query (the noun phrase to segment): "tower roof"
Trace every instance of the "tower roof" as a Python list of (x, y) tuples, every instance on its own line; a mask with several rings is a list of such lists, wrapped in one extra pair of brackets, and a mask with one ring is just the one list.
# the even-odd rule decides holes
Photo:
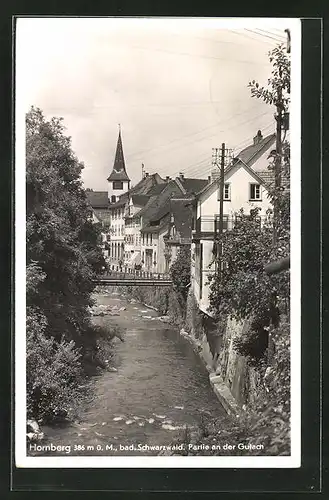
[(115, 157), (113, 168), (111, 173), (107, 180), (110, 181), (130, 181), (126, 171), (125, 163), (122, 144), (121, 134), (121, 130), (119, 128), (119, 133)]

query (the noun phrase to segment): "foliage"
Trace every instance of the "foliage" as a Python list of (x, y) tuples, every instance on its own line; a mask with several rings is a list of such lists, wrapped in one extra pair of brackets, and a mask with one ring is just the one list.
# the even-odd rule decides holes
[(290, 59), (287, 54), (284, 44), (280, 44), (269, 52), (269, 60), (273, 65), (272, 75), (268, 80), (268, 84), (267, 88), (259, 85), (260, 84), (253, 79), (248, 85), (251, 89), (251, 93), (252, 97), (260, 98), (268, 104), (278, 106), (283, 110), (288, 110), (290, 99), (289, 97), (291, 80), (290, 75), (291, 68)]
[(64, 135), (63, 119), (53, 118), (47, 121), (39, 109), (32, 108), (26, 119), (26, 174), (27, 196), (27, 263), (36, 263), (45, 277), (38, 285), (38, 290), (32, 297), (28, 296), (28, 301), (42, 310), (47, 319), (46, 336), (52, 335), (58, 342), (64, 334), (67, 340), (74, 339), (78, 345), (83, 346), (83, 332), (88, 322), (87, 306), (90, 305), (90, 294), (93, 288), (92, 279), (104, 264), (104, 260), (97, 246), (97, 231), (90, 221), (86, 197), (81, 180), (81, 173), (83, 166), (77, 159), (72, 151), (70, 139)]
[(289, 298), (289, 273), (285, 272), (269, 277), (264, 271), (264, 265), (273, 260), (286, 256), (289, 246), (280, 240), (280, 246), (273, 247), (272, 221), (270, 217), (264, 223), (263, 227), (260, 226), (257, 209), (248, 216), (241, 210), (234, 228), (224, 234), (222, 238), (223, 246), (223, 253), (221, 257), (221, 270), (217, 270), (211, 280), (210, 290), (210, 305), (217, 318), (228, 315), (240, 320), (253, 316), (256, 312), (257, 317), (264, 317), (265, 325), (268, 317), (274, 319), (277, 312), (273, 304), (276, 297)]
[[(276, 110), (281, 112), (282, 116), (289, 111), (290, 97), (290, 84), (291, 80), (290, 76), (291, 68), (290, 59), (287, 53), (284, 45), (280, 44), (269, 52), (269, 59), (273, 66), (272, 75), (268, 80), (267, 87), (262, 86), (254, 80), (250, 82), (248, 86), (251, 91), (251, 96), (257, 98), (262, 99), (265, 103), (276, 106)], [(277, 171), (278, 176), (281, 180), (270, 191), (270, 198), (277, 211), (277, 223), (281, 232), (283, 227), (289, 228), (289, 223), (290, 213), (289, 209), (290, 203), (289, 189), (290, 173), (290, 144), (284, 137), (282, 141), (282, 147), (280, 151), (272, 151), (271, 156), (271, 161), (268, 167), (270, 171), (276, 171), (276, 165), (280, 165)]]
[(170, 274), (173, 284), (173, 289), (177, 296), (177, 299), (180, 305), (183, 312), (183, 317), (185, 316), (186, 310), (186, 305), (190, 282), (191, 278), (190, 270), (191, 255), (191, 251), (190, 246), (181, 246), (179, 250), (176, 258), (170, 268)]
[(71, 418), (82, 399), (81, 382), (83, 378), (83, 362), (88, 351), (97, 349), (97, 338), (91, 329), (88, 307), (92, 304), (91, 293), (93, 289), (92, 280), (105, 263), (97, 244), (98, 233), (90, 220), (86, 197), (81, 180), (82, 165), (72, 152), (70, 138), (65, 136), (61, 118), (46, 119), (40, 109), (32, 108), (26, 118), (26, 182), (27, 204), (27, 403), (29, 415), (42, 420), (49, 420), (60, 417)]
[[(264, 265), (290, 255), (290, 144), (284, 140), (279, 164), (277, 160), (277, 151), (272, 151), (269, 160), (268, 171), (274, 171), (280, 165), (280, 185), (268, 185), (268, 195), (272, 204), (276, 209), (275, 222), (272, 210), (268, 210), (265, 220), (260, 223), (258, 209), (252, 209), (248, 215), (241, 210), (238, 214), (233, 230), (224, 233), (218, 241), (218, 245), (222, 245), (222, 254), (217, 257), (217, 270), (211, 281), (210, 306), (213, 313), (219, 318), (228, 315), (240, 320), (250, 319), (251, 325), (234, 343), (235, 350), (240, 354), (248, 357), (250, 362), (257, 364), (266, 352), (267, 346), (267, 329), (271, 324), (277, 325), (279, 312), (287, 312), (290, 280), (289, 271), (269, 276), (264, 271)], [(268, 80), (267, 89), (254, 80), (249, 83), (252, 97), (260, 98), (269, 104), (277, 106), (283, 111), (288, 111), (290, 87), (290, 61), (283, 46), (278, 46), (269, 53), (273, 67), (272, 76)], [(276, 238), (274, 240), (274, 221)]]
[(83, 374), (81, 366), (81, 356), (73, 341), (66, 342), (63, 337), (59, 343), (52, 337), (47, 337), (45, 333), (48, 324), (43, 313), (39, 310), (30, 306), (27, 310), (27, 341), (26, 345), (27, 353), (26, 361), (27, 365), (26, 373), (27, 377), (27, 409), (28, 417), (35, 418), (39, 421), (46, 422), (61, 418), (73, 418), (83, 398), (83, 393), (81, 389), (81, 384), (83, 380)]
[[(257, 399), (245, 410), (241, 409), (241, 413), (233, 417), (209, 417), (201, 416), (197, 431), (187, 442), (185, 433), (177, 440), (177, 444), (184, 443), (186, 448), (189, 443), (196, 445), (210, 445), (210, 450), (189, 451), (188, 455), (252, 455), (277, 456), (290, 454), (290, 336), (289, 323), (284, 319), (277, 328), (271, 328), (270, 332), (274, 345), (274, 351), (270, 366), (265, 373), (263, 388), (259, 391)], [(234, 445), (242, 443), (247, 447), (251, 445), (260, 448), (238, 450), (236, 447), (233, 451), (220, 449), (211, 450), (212, 444), (226, 443)], [(182, 454), (187, 454), (183, 449)]]

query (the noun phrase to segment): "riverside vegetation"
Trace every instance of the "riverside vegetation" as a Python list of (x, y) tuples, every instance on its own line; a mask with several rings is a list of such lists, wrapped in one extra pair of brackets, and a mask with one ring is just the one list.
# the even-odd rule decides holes
[[(163, 293), (145, 290), (133, 291), (134, 296), (158, 308), (161, 314), (169, 314), (173, 323), (184, 329), (199, 346), (202, 335), (206, 335), (210, 348), (214, 335), (225, 339), (229, 319), (244, 325), (240, 333), (233, 338), (233, 351), (247, 362), (259, 379), (255, 393), (236, 415), (224, 422), (206, 414), (198, 431), (192, 434), (188, 429), (177, 443), (194, 444), (198, 455), (202, 454), (203, 444), (209, 444), (210, 448), (205, 454), (227, 454), (227, 450), (211, 450), (211, 443), (225, 440), (233, 444), (244, 443), (244, 450), (235, 449), (233, 454), (248, 454), (252, 448), (254, 455), (287, 455), (290, 451), (290, 295), (290, 272), (286, 271), (270, 277), (264, 271), (264, 266), (270, 262), (290, 255), (290, 143), (283, 139), (279, 175), (281, 182), (269, 190), (269, 195), (276, 208), (275, 224), (276, 238), (274, 238), (274, 213), (269, 209), (265, 223), (260, 225), (257, 208), (247, 215), (241, 211), (237, 214), (237, 222), (233, 230), (225, 233), (214, 244), (214, 257), (217, 263), (215, 274), (210, 278), (210, 311), (215, 323), (214, 332), (207, 331), (207, 318), (199, 311), (192, 293), (188, 295), (190, 260), (186, 249), (182, 249), (170, 271), (174, 288)], [(252, 97), (259, 98), (280, 108), (284, 114), (289, 111), (290, 77), (290, 61), (282, 44), (268, 54), (274, 70), (266, 88), (253, 81), (249, 83)], [(227, 362), (229, 345), (223, 343), (221, 349), (223, 355), (213, 367), (220, 371)], [(277, 153), (273, 152), (267, 169), (274, 172), (277, 167)], [(193, 447), (186, 446), (183, 451), (176, 454), (194, 454)]]
[(72, 152), (70, 138), (65, 136), (62, 120), (57, 118), (47, 120), (40, 109), (32, 108), (26, 116), (26, 179), (27, 201), (27, 342), (26, 346), (27, 364), (27, 417), (42, 423), (74, 418), (88, 393), (88, 375), (100, 367), (106, 366), (104, 361), (110, 357), (109, 333), (92, 325), (90, 318), (90, 309), (92, 305), (93, 278), (104, 267), (104, 260), (98, 245), (99, 239), (99, 229), (91, 221), (81, 177), (83, 166)]

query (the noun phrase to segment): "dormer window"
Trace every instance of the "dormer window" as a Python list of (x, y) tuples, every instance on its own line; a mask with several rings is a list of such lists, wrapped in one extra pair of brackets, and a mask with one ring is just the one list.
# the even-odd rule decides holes
[(249, 201), (257, 201), (261, 200), (261, 193), (260, 184), (256, 183), (251, 183), (250, 186)]

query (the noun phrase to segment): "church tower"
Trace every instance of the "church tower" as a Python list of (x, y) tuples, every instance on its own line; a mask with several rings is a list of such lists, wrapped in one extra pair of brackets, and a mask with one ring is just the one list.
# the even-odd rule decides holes
[(111, 203), (117, 202), (119, 196), (128, 191), (130, 187), (130, 180), (127, 174), (125, 164), (124, 156), (123, 152), (121, 134), (121, 129), (119, 125), (119, 133), (114, 163), (112, 171), (108, 178), (108, 198)]

